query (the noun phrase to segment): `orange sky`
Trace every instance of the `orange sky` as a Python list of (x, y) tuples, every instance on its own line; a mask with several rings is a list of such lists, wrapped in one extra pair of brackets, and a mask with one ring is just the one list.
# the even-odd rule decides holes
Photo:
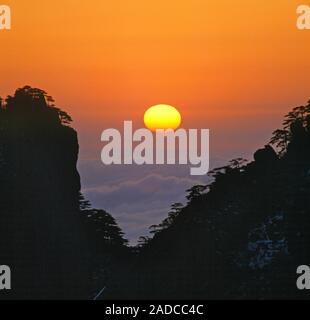
[[(305, 103), (310, 97), (310, 30), (296, 30), (296, 9), (299, 4), (310, 4), (309, 0), (107, 0), (0, 0), (0, 4), (9, 4), (12, 10), (12, 31), (0, 31), (0, 96), (12, 95), (15, 89), (28, 84), (45, 90), (55, 98), (58, 106), (68, 112), (74, 119), (73, 127), (78, 130), (80, 146), (79, 169), (82, 179), (83, 191), (94, 207), (104, 208), (113, 214), (131, 240), (145, 233), (149, 225), (158, 224), (166, 215), (171, 202), (184, 202), (184, 191), (197, 182), (180, 166), (164, 167), (128, 167), (104, 166), (99, 158), (102, 145), (100, 138), (103, 129), (121, 126), (124, 120), (134, 120), (135, 127), (143, 126), (143, 113), (149, 106), (162, 103), (176, 106), (182, 114), (184, 128), (211, 128), (210, 141), (211, 168), (225, 164), (229, 160), (240, 156), (250, 159), (255, 151), (269, 141), (272, 131), (280, 125), (282, 118), (291, 108)], [(104, 192), (111, 185), (116, 191)]]
[(27, 84), (44, 89), (56, 98), (57, 103), (79, 121), (94, 119), (116, 124), (125, 119), (142, 120), (144, 111), (148, 106), (160, 103), (175, 105), (181, 111), (185, 126), (196, 126), (209, 119), (246, 117), (256, 115), (282, 115), (291, 107), (305, 102), (310, 96), (310, 31), (301, 31), (296, 28), (296, 9), (301, 0), (272, 0), (268, 1), (254, 0), (185, 0), (171, 1), (119, 0), (113, 1), (91, 0), (86, 1), (66, 0), (5, 0), (12, 10), (12, 31), (0, 32), (1, 50), (1, 75), (0, 96), (12, 93), (17, 87)]

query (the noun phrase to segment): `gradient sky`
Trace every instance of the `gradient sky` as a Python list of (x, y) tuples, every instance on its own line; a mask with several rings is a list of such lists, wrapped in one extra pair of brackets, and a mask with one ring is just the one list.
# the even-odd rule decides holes
[(291, 0), (177, 0), (169, 1), (121, 0), (117, 1), (83, 0), (4, 0), (0, 3), (11, 5), (12, 12), (12, 31), (0, 31), (1, 50), (0, 57), (1, 76), (0, 95), (12, 94), (16, 88), (27, 84), (44, 89), (56, 99), (57, 105), (70, 113), (75, 121), (73, 125), (79, 133), (81, 147), (79, 167), (85, 192), (95, 205), (110, 210), (116, 217), (131, 239), (145, 232), (147, 226), (160, 221), (166, 213), (170, 203), (183, 200), (185, 188), (198, 181), (187, 175), (187, 169), (182, 168), (134, 167), (130, 170), (126, 168), (104, 167), (100, 161), (100, 132), (107, 127), (120, 127), (124, 120), (133, 120), (137, 127), (142, 126), (143, 113), (151, 104), (166, 103), (176, 106), (182, 114), (184, 128), (211, 128), (211, 154), (213, 167), (239, 155), (249, 157), (259, 147), (267, 142), (273, 129), (279, 126), (283, 115), (292, 107), (305, 103), (310, 97), (310, 30), (301, 31), (296, 28), (296, 9), (299, 4), (310, 4), (310, 0), (299, 1)]

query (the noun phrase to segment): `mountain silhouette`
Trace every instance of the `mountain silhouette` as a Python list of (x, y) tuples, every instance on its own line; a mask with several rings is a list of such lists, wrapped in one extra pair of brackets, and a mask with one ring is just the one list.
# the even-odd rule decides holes
[(275, 131), (269, 144), (255, 152), (254, 161), (250, 162), (240, 158), (230, 161), (227, 166), (215, 169), (211, 172), (212, 182), (206, 186), (197, 185), (188, 190), (188, 203), (184, 205), (178, 203), (173, 205), (166, 219), (161, 223), (150, 228), (153, 238), (141, 237), (134, 262), (123, 272), (123, 277), (115, 279), (108, 294), (108, 298), (141, 299), (287, 299), (308, 298), (304, 291), (297, 290), (296, 283), (297, 277), (296, 270), (299, 265), (309, 264), (310, 258), (310, 100), (307, 105), (295, 108), (285, 117), (283, 128)]
[[(2, 293), (4, 297), (12, 298), (41, 299), (88, 298), (91, 293), (91, 280), (98, 265), (94, 261), (105, 255), (103, 245), (123, 246), (126, 242), (122, 237), (122, 233), (115, 221), (108, 213), (91, 209), (90, 205), (81, 194), (80, 176), (76, 168), (79, 148), (76, 131), (70, 127), (71, 119), (68, 114), (54, 106), (53, 99), (42, 90), (27, 86), (16, 90), (14, 95), (1, 102), (0, 115), (0, 244), (1, 262), (12, 267), (13, 291)], [(95, 246), (102, 251), (98, 253), (91, 249)], [(101, 228), (98, 232), (98, 224)]]
[(296, 289), (296, 270), (299, 265), (310, 264), (310, 103), (305, 106), (296, 107), (285, 117), (282, 128), (275, 131), (269, 144), (256, 151), (252, 162), (239, 158), (231, 160), (226, 166), (211, 171), (212, 182), (208, 185), (197, 185), (187, 190), (187, 204), (174, 203), (167, 217), (158, 225), (150, 226), (151, 237), (141, 237), (138, 246), (130, 248), (114, 218), (103, 209), (94, 209), (81, 193), (80, 177), (76, 167), (79, 149), (77, 133), (71, 126), (72, 119), (68, 114), (54, 105), (53, 99), (42, 90), (27, 86), (16, 90), (15, 94), (0, 101), (0, 263), (12, 266), (12, 291), (0, 293), (0, 299), (92, 299), (104, 290), (104, 299), (243, 299), (306, 298), (305, 293)]

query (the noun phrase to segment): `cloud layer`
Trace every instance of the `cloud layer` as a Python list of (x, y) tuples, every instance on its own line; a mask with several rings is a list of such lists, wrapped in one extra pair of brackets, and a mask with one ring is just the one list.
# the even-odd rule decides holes
[(162, 219), (166, 217), (171, 205), (176, 202), (180, 202), (185, 203), (186, 189), (196, 184), (207, 183), (207, 177), (193, 177), (189, 175), (189, 170), (188, 166), (129, 166), (122, 165), (118, 166), (103, 166), (99, 161), (93, 160), (85, 160), (80, 163), (80, 170), (82, 174), (84, 187), (83, 192), (88, 200), (90, 200), (93, 206), (107, 210), (115, 217), (122, 228), (126, 233), (126, 237), (134, 243), (139, 236), (148, 234), (148, 229), (150, 225), (159, 223)]

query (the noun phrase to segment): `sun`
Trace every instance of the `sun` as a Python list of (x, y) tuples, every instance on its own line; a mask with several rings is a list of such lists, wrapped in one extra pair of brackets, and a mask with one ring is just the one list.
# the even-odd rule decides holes
[(163, 104), (159, 104), (149, 108), (144, 115), (144, 123), (146, 127), (152, 131), (156, 131), (158, 129), (171, 129), (176, 130), (180, 125), (182, 120), (180, 112), (174, 107), (170, 105)]

